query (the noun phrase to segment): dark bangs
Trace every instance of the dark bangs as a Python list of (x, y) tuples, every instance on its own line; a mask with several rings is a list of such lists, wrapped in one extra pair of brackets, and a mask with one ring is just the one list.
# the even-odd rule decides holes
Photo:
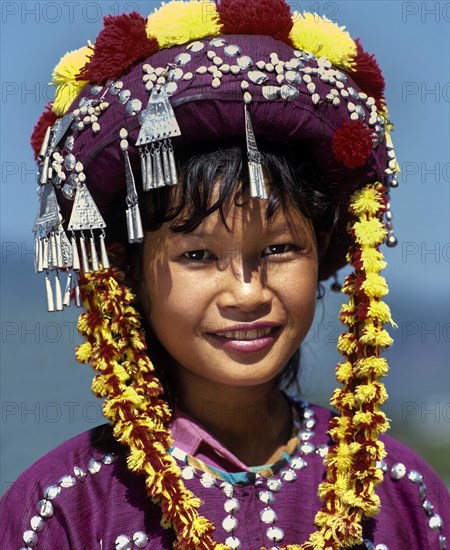
[[(235, 140), (231, 142), (216, 142), (197, 144), (194, 148), (176, 152), (179, 182), (176, 187), (166, 187), (141, 194), (140, 201), (144, 227), (145, 231), (156, 231), (165, 223), (170, 223), (170, 231), (187, 233), (196, 229), (202, 221), (214, 212), (218, 210), (226, 227), (224, 207), (228, 205), (231, 198), (236, 206), (244, 206), (249, 200), (249, 182), (246, 147), (244, 143)], [(322, 236), (334, 227), (338, 214), (337, 207), (333, 198), (325, 193), (326, 187), (309, 163), (300, 157), (292, 144), (265, 142), (257, 142), (263, 157), (263, 164), (268, 190), (266, 218), (270, 220), (279, 208), (293, 207), (312, 222), (315, 232), (320, 253)]]

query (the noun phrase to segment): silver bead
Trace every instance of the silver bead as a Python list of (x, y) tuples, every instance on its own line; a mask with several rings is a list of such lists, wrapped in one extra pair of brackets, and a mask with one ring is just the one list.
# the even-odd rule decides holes
[(359, 118), (359, 120), (364, 121), (366, 117), (365, 111), (364, 110), (360, 105), (356, 105), (355, 107), (355, 111)]
[(219, 78), (213, 78), (211, 86), (216, 89), (220, 87), (221, 83), (221, 79)]
[(35, 532), (31, 530), (28, 530), (23, 533), (23, 540), (28, 547), (34, 547), (36, 546), (38, 542), (38, 538)]
[(60, 493), (62, 488), (57, 485), (53, 485), (48, 487), (47, 487), (44, 492), (44, 498), (48, 500), (52, 500), (57, 497)]
[[(122, 81), (118, 81), (112, 83), (109, 88), (109, 93), (113, 95), (117, 95), (121, 90), (123, 87), (123, 83)], [(83, 115), (83, 106), (80, 110)]]
[(269, 85), (267, 86), (263, 86), (262, 89), (262, 93), (265, 98), (269, 100), (274, 100), (280, 97), (280, 88), (276, 86), (273, 86)]
[(365, 540), (364, 543), (365, 548), (368, 550), (375, 550), (375, 547), (371, 540)]
[(398, 245), (398, 239), (393, 235), (389, 235), (387, 239), (386, 244), (387, 246), (392, 248)]
[(225, 544), (230, 548), (233, 550), (241, 550), (241, 545), (240, 541), (237, 537), (231, 536), (225, 540)]
[(420, 498), (422, 501), (425, 500), (427, 491), (426, 485), (423, 482), (419, 487), (419, 494)]
[(280, 542), (282, 541), (284, 537), (284, 533), (282, 529), (278, 527), (272, 527), (274, 526), (267, 528), (266, 535), (270, 541), (275, 542)]
[(195, 470), (191, 466), (187, 466), (182, 469), (181, 476), (183, 479), (188, 480), (193, 479), (195, 475)]
[(207, 58), (212, 61), (216, 56), (216, 52), (212, 50), (209, 50), (207, 53)]
[(315, 447), (311, 442), (307, 441), (300, 444), (300, 451), (304, 453), (305, 454), (310, 454), (314, 452), (315, 451)]
[(261, 70), (264, 70), (266, 66), (266, 65), (265, 61), (261, 60), (260, 60), (256, 62), (256, 67)]
[(283, 83), (285, 79), (284, 74), (277, 74), (276, 79), (277, 83), (279, 84), (283, 84)]
[(71, 171), (75, 167), (76, 161), (76, 160), (75, 156), (71, 153), (69, 153), (64, 160), (64, 166), (67, 170)]
[(215, 479), (214, 478), (211, 474), (207, 473), (205, 473), (201, 476), (200, 480), (201, 484), (206, 488), (210, 488), (214, 487), (215, 483)]
[(272, 492), (267, 490), (265, 491), (261, 491), (258, 496), (261, 501), (266, 504), (272, 504), (274, 501), (274, 496)]
[(118, 457), (116, 454), (112, 453), (108, 453), (103, 456), (102, 461), (104, 464), (109, 465), (117, 461)]
[(117, 98), (119, 103), (123, 105), (124, 105), (128, 102), (131, 97), (131, 91), (129, 90), (123, 90), (118, 94)]
[(440, 535), (439, 538), (439, 549), (441, 550), (445, 550), (446, 548), (446, 537), (444, 535)]
[(224, 504), (224, 508), (227, 513), (229, 514), (233, 514), (237, 512), (239, 510), (240, 506), (239, 502), (236, 498), (232, 497), (234, 498), (227, 499)]
[(30, 523), (31, 526), (34, 532), (41, 532), (44, 527), (45, 523), (44, 519), (40, 516), (35, 515), (31, 518)]
[(311, 97), (311, 99), (314, 105), (317, 105), (319, 103), (320, 99), (320, 95), (318, 94), (313, 94)]
[(206, 74), (207, 70), (207, 67), (205, 66), (200, 66), (196, 69), (196, 73), (199, 74)]
[(178, 67), (174, 69), (172, 69), (170, 70), (167, 77), (167, 80), (170, 82), (174, 81), (179, 80), (182, 78), (184, 73), (182, 69)]
[(246, 91), (244, 94), (243, 99), (244, 97), (244, 103), (248, 104), (251, 103), (252, 99), (252, 94), (251, 96), (250, 92)]
[(45, 518), (49, 518), (53, 516), (54, 510), (53, 504), (48, 500), (44, 499), (42, 499), (42, 500), (38, 502), (38, 510), (41, 517)]
[(397, 463), (392, 466), (390, 473), (391, 477), (391, 478), (395, 480), (399, 480), (403, 478), (406, 474), (406, 469), (403, 463)]
[(137, 114), (141, 111), (142, 107), (142, 103), (140, 99), (136, 98), (132, 99), (127, 103), (126, 108), (127, 113), (131, 116), (133, 116)]
[(268, 507), (265, 507), (260, 513), (260, 518), (263, 523), (272, 524), (277, 520), (277, 516), (275, 512), (272, 508)]
[(102, 89), (102, 86), (98, 85), (93, 85), (89, 93), (90, 93), (91, 96), (95, 96), (99, 94)]
[(69, 475), (65, 475), (60, 478), (58, 482), (59, 485), (64, 488), (68, 488), (74, 486), (76, 482), (76, 480), (73, 476)]
[(147, 63), (143, 65), (143, 71), (149, 74), (154, 73), (155, 71), (154, 67)]
[(295, 470), (300, 470), (306, 467), (307, 465), (306, 461), (301, 457), (296, 457), (292, 459), (290, 464), (292, 468), (297, 469)]
[(284, 76), (287, 83), (290, 84), (298, 85), (301, 81), (301, 77), (299, 73), (295, 71), (291, 70), (289, 70), (285, 72)]
[(424, 480), (422, 474), (415, 470), (411, 470), (408, 474), (408, 479), (414, 483), (418, 484), (422, 484)]
[(273, 72), (275, 70), (275, 66), (271, 63), (266, 63), (265, 68), (268, 72)]
[(237, 58), (237, 62), (238, 66), (242, 69), (248, 69), (252, 67), (253, 63), (253, 61), (251, 57), (247, 56), (242, 56)]
[(281, 489), (282, 484), (280, 480), (278, 479), (272, 479), (274, 478), (267, 480), (267, 485), (269, 490), (275, 492), (279, 492)]
[(239, 74), (241, 69), (238, 65), (231, 65), (230, 68), (230, 72), (235, 75)]
[(187, 45), (186, 49), (193, 52), (198, 52), (204, 49), (205, 46), (203, 42), (199, 41), (195, 41)]
[(115, 543), (115, 549), (118, 550), (131, 550), (132, 548), (132, 543), (129, 538), (125, 535), (120, 535), (116, 538)]
[(429, 527), (434, 530), (440, 530), (442, 527), (443, 523), (441, 517), (437, 514), (435, 514), (431, 516), (429, 520)]
[(192, 57), (189, 53), (185, 52), (182, 52), (175, 57), (175, 61), (176, 65), (180, 66), (184, 66), (185, 65), (191, 61)]
[(431, 516), (433, 512), (434, 508), (434, 507), (431, 502), (427, 499), (425, 499), (422, 505), (427, 514)]
[(209, 42), (210, 45), (214, 47), (222, 47), (226, 45), (226, 40), (222, 37), (214, 37), (216, 38), (212, 38)]
[(178, 85), (175, 83), (177, 82), (170, 82), (166, 85), (165, 90), (168, 95), (171, 95), (177, 91)]
[(231, 498), (232, 497), (234, 493), (234, 489), (232, 484), (228, 482), (222, 482), (220, 486), (224, 493), (228, 498)]
[(268, 76), (264, 73), (260, 71), (257, 71), (253, 70), (248, 72), (248, 77), (253, 83), (258, 85), (262, 84), (268, 80)]
[(223, 529), (227, 532), (232, 532), (237, 529), (238, 522), (236, 518), (230, 515), (229, 515), (222, 521), (222, 525)]
[(191, 80), (193, 77), (194, 76), (192, 72), (188, 72), (184, 74), (183, 79), (183, 80), (188, 81), (186, 80)]
[(91, 457), (88, 463), (88, 469), (91, 474), (95, 474), (99, 472), (101, 468), (101, 463), (95, 459), (96, 458)]
[(381, 460), (376, 462), (376, 467), (380, 469), (384, 472), (387, 472), (388, 468), (386, 462), (383, 460)]
[(307, 84), (311, 83), (312, 82), (312, 78), (311, 77), (309, 74), (304, 74), (303, 77), (303, 81)]
[(280, 94), (282, 99), (286, 101), (293, 101), (298, 97), (300, 93), (298, 89), (292, 86), (288, 85), (283, 85), (280, 90)]
[(289, 470), (283, 471), (281, 475), (281, 476), (284, 481), (291, 482), (295, 481), (297, 478), (297, 476), (294, 470), (290, 469)]
[(225, 54), (230, 57), (235, 57), (239, 55), (241, 50), (239, 46), (234, 44), (230, 44), (226, 46), (225, 45), (224, 52)]
[(375, 548), (375, 550), (389, 550), (387, 545), (383, 544), (377, 544)]
[(212, 62), (215, 64), (213, 65), (219, 66), (223, 64), (223, 59), (218, 56), (214, 56), (216, 57), (213, 57)]
[(138, 531), (133, 534), (133, 540), (134, 544), (138, 547), (144, 547), (147, 545), (148, 541), (148, 537), (145, 532), (140, 531)]
[(329, 449), (328, 445), (326, 444), (322, 444), (324, 445), (321, 445), (316, 448), (316, 452), (321, 458), (325, 458), (327, 456)]
[(225, 63), (220, 66), (219, 69), (221, 72), (226, 74), (230, 72), (230, 65)]
[(73, 469), (75, 475), (77, 479), (82, 479), (86, 477), (86, 474), (80, 467), (76, 466)]

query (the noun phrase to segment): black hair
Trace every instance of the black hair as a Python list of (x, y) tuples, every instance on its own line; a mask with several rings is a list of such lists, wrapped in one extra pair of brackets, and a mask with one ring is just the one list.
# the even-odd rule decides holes
[[(171, 231), (187, 233), (193, 231), (212, 213), (218, 211), (226, 228), (224, 209), (232, 198), (236, 206), (244, 206), (248, 201), (249, 181), (245, 143), (235, 140), (197, 144), (176, 152), (179, 184), (174, 187), (164, 187), (140, 194), (140, 207), (144, 230), (150, 232), (158, 230), (167, 222)], [(266, 219), (270, 219), (280, 207), (284, 209), (292, 207), (311, 222), (316, 238), (319, 261), (327, 245), (327, 238), (335, 226), (339, 214), (336, 200), (325, 191), (330, 188), (325, 183), (322, 175), (318, 174), (293, 143), (258, 142), (258, 147), (261, 152), (268, 191)], [(143, 315), (150, 355), (159, 378), (164, 386), (169, 401), (173, 401), (174, 396), (171, 390), (170, 357), (146, 323)], [(300, 349), (290, 359), (279, 375), (279, 386), (286, 388), (297, 382), (300, 358)], [(142, 280), (142, 246), (132, 250), (132, 277), (136, 288)], [(322, 297), (322, 290), (319, 286), (319, 297)], [(216, 183), (220, 181), (219, 192)]]

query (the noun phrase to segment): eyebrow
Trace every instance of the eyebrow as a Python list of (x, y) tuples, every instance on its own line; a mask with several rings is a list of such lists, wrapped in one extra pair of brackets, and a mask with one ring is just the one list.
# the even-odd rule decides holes
[[(202, 239), (212, 239), (217, 238), (218, 234), (214, 231), (209, 232), (203, 229), (198, 228), (188, 233), (175, 233), (180, 238), (193, 236)], [(266, 226), (267, 234), (271, 236), (276, 236), (281, 235), (287, 233), (292, 233), (294, 230), (294, 228), (287, 225), (281, 225), (271, 226)]]

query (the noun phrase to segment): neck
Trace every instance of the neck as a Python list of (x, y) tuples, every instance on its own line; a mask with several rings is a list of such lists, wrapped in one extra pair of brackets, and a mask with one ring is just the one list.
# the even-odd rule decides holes
[(272, 456), (290, 439), (292, 424), (291, 406), (277, 385), (272, 382), (268, 384), (255, 387), (238, 387), (221, 385), (204, 380), (190, 380), (191, 375), (178, 377), (177, 395), (182, 396), (178, 401), (178, 406), (186, 413), (208, 430), (238, 458), (247, 465), (252, 466), (269, 463)]

